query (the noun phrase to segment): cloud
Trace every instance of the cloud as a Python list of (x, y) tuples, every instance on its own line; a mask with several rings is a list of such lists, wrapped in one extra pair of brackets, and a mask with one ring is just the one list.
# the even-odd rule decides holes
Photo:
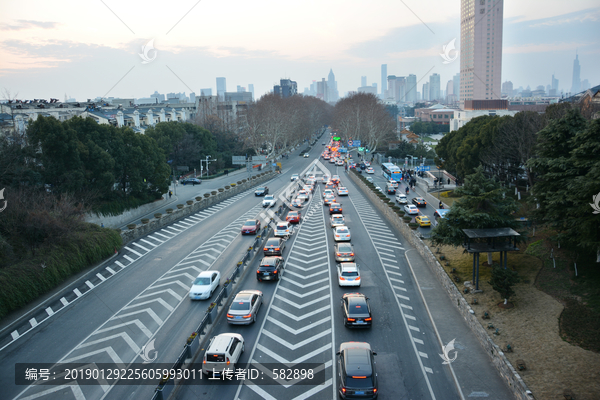
[(17, 24), (13, 25), (5, 24), (0, 25), (0, 30), (9, 30), (16, 31), (28, 29), (35, 29), (39, 28), (44, 29), (53, 29), (57, 28), (61, 24), (57, 22), (45, 21), (23, 20), (16, 20)]
[(528, 25), (531, 28), (537, 28), (551, 26), (555, 26), (569, 24), (577, 23), (594, 22), (598, 21), (600, 15), (600, 11), (596, 10), (592, 12), (587, 12), (581, 15), (577, 15), (572, 17), (562, 18), (549, 20)]

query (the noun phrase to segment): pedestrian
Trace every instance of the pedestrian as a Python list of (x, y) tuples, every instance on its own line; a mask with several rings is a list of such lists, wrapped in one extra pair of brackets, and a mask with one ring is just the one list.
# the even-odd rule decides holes
[(104, 228), (104, 224), (102, 222), (101, 224), (101, 228)]
[(192, 182), (194, 187), (196, 183), (194, 179)]
[(171, 198), (173, 193), (170, 189), (169, 194), (169, 198)]
[(229, 171), (227, 170), (225, 170), (225, 175), (228, 176)]
[(442, 201), (440, 201), (439, 204), (439, 209), (444, 209), (444, 207)]
[(450, 185), (450, 181), (451, 182), (449, 178), (448, 177), (447, 184)]

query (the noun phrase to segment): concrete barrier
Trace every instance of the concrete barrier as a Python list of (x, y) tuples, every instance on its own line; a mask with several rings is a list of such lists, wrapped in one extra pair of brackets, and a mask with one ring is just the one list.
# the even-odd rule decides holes
[(498, 346), (491, 339), (466, 300), (435, 257), (429, 248), (421, 239), (418, 231), (412, 229), (400, 219), (397, 213), (386, 204), (357, 176), (353, 173), (347, 174), (361, 191), (384, 216), (396, 231), (401, 235), (418, 251), (444, 288), (470, 328), (486, 351), (500, 375), (506, 382), (516, 399), (523, 400), (530, 400), (534, 398), (532, 393), (527, 387), (523, 380)]
[(276, 174), (274, 171), (236, 186), (224, 191), (208, 197), (204, 197), (199, 201), (194, 200), (191, 205), (184, 203), (183, 209), (175, 208), (171, 214), (163, 214), (161, 218), (151, 218), (147, 224), (137, 224), (135, 228), (121, 231), (121, 236), (124, 244), (128, 243), (138, 238), (146, 235), (154, 231), (170, 224), (180, 219), (188, 216), (247, 190), (253, 187), (273, 178)]

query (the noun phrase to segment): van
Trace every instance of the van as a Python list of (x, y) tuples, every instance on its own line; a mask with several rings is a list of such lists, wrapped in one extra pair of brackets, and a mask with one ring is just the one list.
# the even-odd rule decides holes
[(209, 343), (203, 359), (202, 372), (205, 375), (211, 375), (214, 377), (222, 377), (225, 371), (229, 370), (232, 374), (235, 370), (235, 365), (239, 360), (241, 354), (244, 350), (244, 340), (241, 334), (233, 333), (223, 333), (212, 338)]

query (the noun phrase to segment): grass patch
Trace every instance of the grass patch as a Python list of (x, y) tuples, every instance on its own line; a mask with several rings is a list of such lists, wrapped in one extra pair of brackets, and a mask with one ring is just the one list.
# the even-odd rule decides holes
[(565, 309), (561, 315), (560, 320), (560, 326), (561, 336), (565, 341), (591, 351), (600, 352), (600, 335), (597, 334), (600, 332), (600, 315), (574, 298), (568, 298), (564, 300), (565, 305)]

